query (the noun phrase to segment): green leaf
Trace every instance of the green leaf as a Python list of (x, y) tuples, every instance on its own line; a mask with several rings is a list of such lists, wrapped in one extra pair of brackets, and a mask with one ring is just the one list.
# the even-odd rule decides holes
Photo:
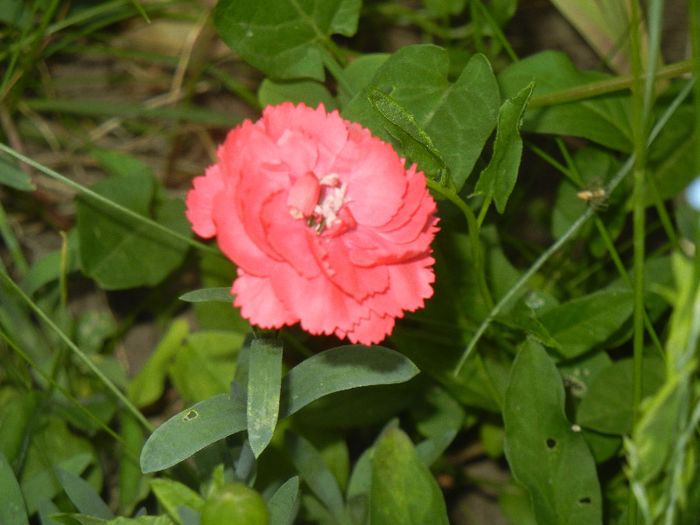
[(325, 463), (320, 453), (306, 439), (291, 432), (285, 432), (285, 439), (286, 448), (295, 467), (301, 477), (311, 490), (334, 516), (339, 523), (346, 523), (343, 497), (335, 477)]
[(259, 0), (255, 2), (241, 2), (237, 0), (219, 0), (214, 10), (214, 26), (224, 42), (246, 61), (270, 77), (277, 79), (309, 78), (324, 81), (323, 57), (326, 52), (324, 47), (334, 32), (352, 37), (356, 29), (361, 2), (357, 0)]
[[(61, 491), (61, 487), (58, 482), (53, 468), (48, 468), (21, 480), (21, 485), (22, 491), (26, 502), (27, 510), (30, 515), (37, 510), (40, 503), (45, 500), (52, 498)], [(58, 461), (55, 465), (65, 470), (69, 471), (77, 475), (81, 473), (92, 463), (93, 459), (91, 455), (86, 453), (78, 453), (72, 457)]]
[(123, 177), (135, 176), (148, 177), (153, 177), (154, 173), (151, 167), (133, 156), (122, 152), (106, 150), (95, 150), (91, 153), (95, 158), (102, 169), (110, 176)]
[(10, 159), (3, 153), (0, 157), (0, 185), (5, 185), (21, 191), (34, 191), (36, 187), (29, 176), (18, 166), (16, 161)]
[[(584, 427), (604, 433), (621, 435), (629, 433), (632, 429), (634, 405), (633, 386), (634, 364), (631, 358), (617, 361), (598, 373), (591, 383), (587, 394), (580, 403), (577, 413), (577, 423)], [(642, 360), (642, 376), (643, 398), (656, 392), (663, 383), (664, 377), (664, 363), (658, 358), (647, 357)]]
[(483, 55), (474, 55), (453, 84), (448, 78), (449, 58), (445, 49), (432, 45), (415, 45), (403, 47), (384, 62), (366, 89), (358, 93), (344, 110), (343, 117), (366, 124), (378, 137), (390, 142), (392, 137), (384, 128), (381, 117), (372, 109), (368, 97), (369, 89), (374, 88), (389, 96), (412, 116), (419, 128), (425, 131), (445, 160), (452, 178), (457, 188), (461, 188), (469, 175), (496, 123), (500, 98), (498, 87), (488, 60)]
[(291, 525), (294, 521), (298, 508), (299, 488), (299, 476), (293, 476), (280, 486), (270, 498), (268, 502), (268, 507), (270, 511), (270, 525)]
[(81, 513), (108, 520), (114, 518), (114, 516), (106, 504), (95, 491), (92, 486), (79, 476), (59, 467), (55, 467), (56, 476), (60, 482), (71, 501)]
[(351, 99), (364, 88), (369, 85), (377, 71), (386, 61), (391, 55), (387, 53), (374, 53), (362, 55), (358, 57), (347, 65), (343, 72), (343, 78), (344, 82), (338, 86), (338, 100), (341, 107), (347, 106)]
[(505, 427), (506, 455), (514, 477), (528, 490), (538, 523), (553, 525), (594, 525), (602, 522), (601, 495), (593, 458), (580, 432), (575, 431), (564, 412), (565, 396), (561, 377), (545, 350), (537, 343), (528, 340), (521, 348), (515, 359), (506, 393), (503, 415)]
[(260, 455), (270, 442), (276, 426), (279, 412), (280, 393), (282, 374), (282, 360), (283, 348), (281, 344), (270, 340), (256, 339), (251, 342), (249, 360), (249, 374), (247, 394), (247, 427), (250, 446), (256, 458)]
[(150, 479), (150, 486), (158, 501), (163, 507), (170, 517), (179, 523), (178, 507), (182, 506), (186, 506), (196, 511), (200, 511), (204, 505), (205, 501), (200, 495), (185, 485), (177, 481), (164, 478)]
[(401, 383), (407, 381), (417, 374), (419, 370), (410, 360), (397, 352), (380, 346), (347, 345), (334, 348), (315, 355), (305, 360), (296, 366), (283, 378), (280, 418), (286, 417), (296, 412), (313, 401), (331, 393), (364, 386)]
[(124, 441), (124, 445), (119, 452), (119, 510), (121, 514), (131, 515), (136, 504), (148, 495), (148, 487), (146, 481), (146, 477), (142, 475), (137, 457), (130, 452), (141, 450), (145, 440), (144, 434), (141, 423), (127, 409), (122, 409), (120, 413), (120, 433)]
[(481, 173), (475, 189), (475, 193), (481, 193), (494, 200), (498, 212), (503, 214), (508, 199), (516, 183), (522, 152), (522, 140), (519, 132), (522, 121), (522, 117), (533, 90), (534, 85), (532, 81), (514, 97), (505, 101), (499, 110), (497, 131), (494, 146), (493, 154), (488, 165)]
[(141, 453), (141, 468), (144, 473), (159, 471), (174, 465), (188, 458), (196, 452), (217, 441), (245, 429), (246, 421), (246, 401), (232, 394), (221, 394), (198, 403), (172, 417), (153, 432), (146, 442)]
[(234, 296), (231, 294), (230, 287), (217, 287), (215, 288), (205, 288), (188, 292), (180, 296), (179, 299), (186, 302), (200, 302), (213, 301), (231, 303), (233, 302)]
[(180, 319), (176, 319), (171, 324), (168, 330), (145, 364), (136, 377), (132, 380), (127, 389), (128, 398), (138, 407), (143, 407), (151, 404), (158, 400), (163, 393), (168, 369), (183, 341), (189, 332), (189, 325), (187, 321)]
[(13, 471), (4, 454), (0, 451), (0, 494), (3, 496), (0, 499), (0, 523), (10, 525), (23, 525), (29, 523), (21, 490)]
[[(604, 146), (628, 153), (632, 150), (629, 110), (629, 94), (625, 93), (615, 93), (574, 102), (537, 107), (531, 107), (526, 111), (523, 126), (524, 130), (539, 133), (569, 135), (586, 138)], [(562, 90), (581, 87), (591, 82), (612, 78), (610, 75), (590, 71), (584, 72), (576, 69), (569, 57), (562, 52), (552, 51), (544, 51), (512, 64), (500, 73), (498, 79), (505, 97), (514, 97), (523, 86), (535, 81), (534, 98)]]
[(316, 107), (322, 102), (327, 111), (331, 111), (337, 109), (337, 105), (332, 95), (324, 85), (318, 82), (311, 80), (289, 81), (276, 81), (266, 78), (261, 84), (258, 91), (258, 101), (262, 107), (269, 105), (277, 105), (288, 101), (296, 104), (302, 102), (311, 107)]
[[(111, 290), (155, 285), (160, 282), (183, 261), (187, 248), (185, 244), (155, 229), (147, 224), (122, 214), (82, 195), (76, 199), (76, 215), (79, 240), (79, 257), (82, 270), (99, 283), (102, 288)], [(148, 217), (155, 186), (153, 178), (138, 175), (114, 177), (100, 181), (93, 186), (92, 190), (135, 212)], [(157, 213), (158, 222), (184, 235), (189, 235), (189, 228), (184, 215), (184, 203), (180, 200), (167, 201), (160, 206)]]
[(612, 289), (597, 292), (567, 302), (549, 309), (542, 314), (539, 320), (549, 333), (561, 346), (559, 353), (566, 358), (572, 358), (582, 354), (596, 345), (603, 342), (616, 332), (622, 324), (632, 314), (633, 306), (632, 292), (628, 290)]
[(441, 490), (430, 471), (422, 462), (408, 436), (397, 428), (389, 428), (381, 436), (375, 446), (372, 464), (372, 474), (370, 504), (370, 522), (374, 525), (429, 525), (448, 524), (446, 506)]

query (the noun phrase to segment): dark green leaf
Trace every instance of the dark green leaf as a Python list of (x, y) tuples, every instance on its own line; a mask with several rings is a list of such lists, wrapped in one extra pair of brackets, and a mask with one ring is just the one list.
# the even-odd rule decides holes
[(59, 467), (55, 467), (56, 476), (60, 482), (69, 498), (80, 512), (89, 515), (108, 520), (114, 518), (114, 516), (106, 504), (95, 491), (90, 484), (80, 477), (70, 472)]
[(515, 185), (520, 165), (522, 150), (522, 140), (519, 132), (524, 112), (533, 90), (534, 83), (530, 83), (514, 97), (505, 101), (499, 110), (497, 130), (492, 157), (488, 165), (481, 173), (475, 189), (475, 193), (481, 193), (494, 200), (498, 212), (503, 214), (508, 199)]
[[(631, 151), (631, 136), (628, 93), (616, 93), (547, 107), (532, 107), (526, 111), (523, 129), (527, 131), (584, 137), (604, 146), (627, 152)], [(577, 70), (568, 56), (561, 52), (553, 51), (544, 51), (513, 64), (500, 73), (498, 79), (505, 97), (512, 97), (525, 85), (535, 81), (534, 97), (549, 94), (557, 91), (579, 87), (592, 82), (612, 78), (606, 74), (589, 71), (585, 72)]]
[[(486, 141), (495, 127), (500, 99), (498, 87), (488, 60), (482, 55), (474, 55), (453, 84), (448, 78), (449, 60), (446, 50), (434, 45), (415, 45), (402, 48), (383, 63), (370, 83), (369, 88), (374, 88), (389, 96), (412, 116), (419, 128), (425, 131), (445, 160), (455, 185), (460, 188), (469, 175)], [(345, 109), (343, 114), (346, 118), (363, 123), (382, 139), (391, 141), (391, 135), (383, 128), (382, 119), (370, 106), (367, 89), (358, 93)]]
[[(103, 289), (119, 289), (158, 284), (183, 261), (187, 247), (183, 242), (155, 229), (149, 225), (120, 213), (86, 197), (76, 199), (76, 213), (81, 267), (86, 274), (96, 280)], [(135, 212), (148, 217), (155, 186), (152, 178), (138, 175), (114, 177), (100, 181), (92, 187), (94, 191)], [(166, 201), (158, 210), (158, 222), (182, 234), (190, 234), (184, 214), (184, 203), (180, 201)]]
[(254, 339), (250, 345), (249, 366), (249, 374), (247, 394), (247, 427), (250, 446), (256, 458), (260, 455), (270, 442), (276, 426), (279, 412), (281, 380), (282, 376), (282, 358), (283, 350), (282, 345), (276, 342), (264, 339)]
[(2, 496), (0, 499), (0, 523), (11, 525), (23, 525), (29, 523), (21, 490), (13, 471), (4, 454), (0, 450), (0, 493)]
[(320, 81), (324, 80), (323, 57), (325, 51), (324, 44), (334, 32), (350, 37), (355, 31), (361, 2), (357, 0), (259, 0), (255, 2), (243, 2), (236, 0), (220, 0), (214, 10), (214, 25), (222, 40), (246, 61), (269, 76), (276, 79), (312, 78)]
[(446, 507), (441, 490), (430, 471), (422, 462), (409, 438), (399, 428), (389, 428), (382, 435), (375, 446), (372, 464), (372, 475), (370, 505), (370, 522), (374, 525), (431, 525), (448, 524)]
[(418, 370), (410, 360), (397, 352), (380, 346), (369, 347), (360, 345), (349, 345), (334, 348), (315, 355), (305, 360), (292, 369), (282, 380), (282, 396), (280, 410), (280, 419), (296, 412), (313, 401), (331, 393), (363, 386), (401, 383), (407, 381), (417, 374)]
[[(580, 403), (577, 413), (577, 422), (581, 425), (596, 431), (604, 433), (621, 435), (629, 433), (632, 429), (634, 404), (633, 395), (634, 387), (634, 364), (632, 359), (624, 359), (616, 362), (599, 372), (593, 380), (587, 394)], [(648, 357), (642, 361), (642, 375), (643, 397), (651, 395), (663, 384), (664, 376), (664, 365), (661, 359)]]
[(245, 429), (246, 421), (246, 401), (231, 394), (221, 394), (202, 401), (172, 417), (157, 429), (147, 440), (141, 452), (141, 469), (145, 473), (163, 470), (180, 462), (209, 445), (223, 438)]
[(302, 102), (311, 107), (316, 107), (322, 102), (327, 111), (331, 111), (337, 109), (337, 105), (332, 95), (324, 85), (318, 82), (311, 80), (289, 81), (273, 81), (267, 78), (262, 82), (258, 91), (258, 99), (261, 106), (264, 107), (268, 105), (277, 105), (288, 101), (296, 104)]
[(537, 343), (529, 341), (522, 346), (513, 364), (510, 380), (506, 393), (503, 416), (505, 425), (506, 455), (514, 476), (528, 490), (538, 523), (553, 525), (594, 525), (602, 522), (601, 493), (593, 458), (581, 433), (577, 431), (567, 419), (564, 412), (565, 396), (561, 377), (545, 350)]

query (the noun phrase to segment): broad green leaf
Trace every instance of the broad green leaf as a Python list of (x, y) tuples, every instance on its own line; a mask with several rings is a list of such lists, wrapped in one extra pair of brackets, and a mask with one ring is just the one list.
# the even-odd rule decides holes
[(219, 0), (214, 10), (214, 26), (224, 42), (246, 61), (272, 78), (279, 79), (311, 78), (320, 81), (324, 80), (323, 57), (327, 52), (324, 47), (331, 34), (336, 33), (351, 37), (356, 30), (361, 2), (357, 0), (258, 0), (254, 2), (241, 2), (237, 0)]
[[(523, 130), (539, 133), (569, 135), (586, 138), (604, 146), (625, 152), (630, 152), (632, 134), (629, 123), (629, 95), (625, 93), (614, 93), (574, 102), (537, 107), (532, 106), (526, 111), (523, 126)], [(529, 57), (511, 65), (500, 73), (498, 78), (504, 97), (514, 97), (524, 85), (535, 82), (533, 97), (540, 96), (563, 90), (580, 87), (592, 82), (611, 78), (610, 75), (589, 71), (585, 72), (577, 70), (569, 58), (564, 53), (553, 51), (545, 51)]]
[(205, 501), (200, 495), (185, 485), (177, 481), (164, 478), (151, 479), (149, 483), (158, 501), (163, 507), (170, 517), (179, 523), (178, 507), (182, 506), (186, 506), (196, 511), (201, 511)]
[(0, 499), (0, 524), (24, 525), (29, 523), (21, 490), (12, 468), (4, 454), (0, 450), (0, 493), (2, 496)]
[(246, 421), (246, 401), (232, 394), (221, 394), (200, 402), (172, 417), (153, 432), (146, 442), (141, 453), (141, 468), (144, 473), (159, 471), (174, 465), (188, 458), (196, 452), (217, 441), (245, 429)]
[(573, 358), (603, 342), (616, 332), (632, 313), (633, 305), (632, 291), (627, 290), (613, 289), (599, 291), (580, 298), (574, 299), (545, 311), (541, 316), (539, 320), (549, 333), (561, 346), (560, 354), (566, 358)]
[(299, 502), (299, 476), (293, 476), (280, 486), (270, 498), (268, 502), (268, 507), (270, 511), (270, 525), (291, 525), (294, 521), (298, 508)]
[(508, 199), (515, 185), (520, 165), (522, 150), (522, 140), (519, 132), (524, 112), (533, 90), (534, 84), (531, 82), (514, 97), (505, 101), (499, 110), (497, 130), (491, 160), (487, 166), (481, 173), (475, 189), (475, 193), (481, 193), (494, 200), (498, 212), (503, 214)]
[[(631, 358), (617, 361), (598, 373), (591, 383), (588, 392), (579, 405), (577, 413), (577, 423), (587, 428), (603, 433), (623, 435), (629, 433), (632, 429), (634, 404), (633, 396), (634, 384), (634, 364)], [(659, 358), (647, 357), (642, 362), (642, 376), (643, 398), (656, 392), (663, 383), (664, 375), (664, 364)]]
[(179, 299), (186, 302), (199, 302), (214, 301), (232, 303), (234, 298), (230, 291), (230, 287), (218, 287), (214, 288), (208, 288), (190, 291), (180, 296)]
[(601, 493), (593, 458), (581, 433), (576, 431), (566, 417), (564, 412), (565, 396), (561, 377), (545, 350), (537, 343), (528, 340), (521, 348), (514, 362), (506, 394), (503, 415), (505, 427), (506, 455), (513, 475), (528, 490), (538, 523), (553, 525), (594, 525), (602, 522)]
[(305, 360), (296, 366), (283, 378), (280, 411), (280, 418), (286, 417), (296, 412), (313, 401), (331, 393), (363, 386), (401, 383), (409, 380), (419, 371), (411, 361), (397, 352), (380, 346), (347, 345), (334, 348), (315, 355)]
[(311, 443), (302, 437), (290, 432), (285, 432), (285, 439), (286, 449), (298, 473), (311, 490), (334, 516), (339, 523), (347, 523), (342, 493), (335, 478), (320, 454)]
[(354, 465), (348, 484), (346, 492), (346, 499), (348, 512), (355, 523), (368, 523), (369, 503), (372, 474), (372, 459), (374, 448), (373, 446), (364, 451)]
[(348, 105), (351, 99), (364, 88), (369, 85), (377, 71), (386, 61), (391, 55), (387, 53), (375, 53), (362, 55), (358, 57), (347, 65), (343, 72), (343, 78), (344, 82), (338, 86), (338, 100), (342, 108)]
[[(21, 488), (26, 503), (27, 511), (30, 515), (38, 510), (40, 504), (44, 501), (52, 498), (61, 492), (61, 486), (58, 482), (53, 467), (50, 467), (21, 480)], [(90, 454), (84, 453), (79, 453), (72, 457), (56, 462), (56, 466), (73, 473), (79, 475), (93, 462), (93, 458)]]
[(372, 462), (372, 474), (370, 504), (370, 522), (374, 525), (394, 525), (398, 523), (405, 525), (436, 525), (449, 523), (444, 499), (441, 490), (430, 471), (422, 462), (408, 436), (397, 428), (388, 428), (381, 436), (375, 446)]
[(114, 516), (105, 502), (99, 496), (92, 486), (79, 476), (59, 467), (55, 467), (55, 472), (57, 477), (69, 498), (78, 510), (82, 513), (108, 520), (113, 518)]
[(168, 369), (183, 341), (189, 332), (189, 325), (187, 321), (180, 319), (176, 319), (171, 324), (168, 330), (141, 370), (128, 386), (127, 393), (130, 400), (140, 408), (151, 404), (158, 400), (163, 393), (165, 381)]
[(250, 446), (256, 458), (260, 455), (270, 442), (276, 426), (279, 413), (280, 395), (282, 372), (282, 360), (283, 348), (281, 344), (272, 340), (258, 338), (252, 341), (250, 346), (249, 365), (249, 374), (247, 394), (247, 429)]
[[(157, 285), (183, 261), (187, 248), (183, 242), (153, 228), (147, 224), (122, 214), (86, 197), (76, 198), (76, 215), (79, 240), (79, 257), (82, 270), (97, 281), (103, 289), (118, 289)], [(137, 175), (114, 177), (102, 180), (93, 186), (92, 190), (141, 215), (148, 216), (155, 189), (154, 179), (146, 176)], [(184, 235), (191, 234), (184, 213), (184, 202), (176, 200), (165, 202), (158, 207), (156, 221)]]
[(488, 60), (482, 55), (473, 56), (454, 83), (448, 79), (449, 60), (447, 52), (442, 48), (432, 45), (415, 45), (402, 48), (385, 61), (375, 75), (368, 87), (357, 94), (344, 110), (344, 117), (367, 126), (379, 137), (391, 143), (392, 136), (384, 129), (381, 117), (372, 109), (368, 97), (369, 89), (374, 88), (389, 96), (412, 116), (419, 128), (425, 131), (447, 163), (451, 177), (458, 189), (466, 181), (488, 138), (495, 127), (500, 99), (498, 87)]
[(338, 108), (335, 100), (326, 87), (321, 83), (311, 80), (287, 81), (275, 81), (265, 78), (258, 89), (258, 101), (262, 107), (270, 105), (277, 105), (288, 101), (296, 104), (302, 102), (311, 107), (317, 107), (321, 102), (328, 112)]
[(0, 185), (4, 185), (22, 191), (34, 191), (36, 188), (29, 175), (28, 175), (18, 166), (16, 161), (9, 158), (4, 154), (0, 154)]

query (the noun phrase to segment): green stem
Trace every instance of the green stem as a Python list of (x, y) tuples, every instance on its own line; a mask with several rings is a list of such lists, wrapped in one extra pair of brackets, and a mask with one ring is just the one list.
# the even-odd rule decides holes
[[(595, 97), (601, 95), (629, 89), (633, 86), (635, 79), (633, 75), (624, 75), (616, 77), (586, 84), (569, 89), (559, 90), (543, 95), (533, 96), (528, 104), (528, 109), (566, 103)], [(655, 76), (656, 80), (667, 79), (673, 78), (687, 74), (692, 71), (692, 64), (691, 60), (686, 60), (660, 68)], [(646, 75), (641, 75), (641, 79), (646, 78)]]
[(481, 295), (488, 309), (493, 307), (493, 300), (488, 287), (486, 279), (485, 262), (479, 234), (479, 225), (476, 217), (473, 211), (465, 201), (459, 197), (455, 190), (446, 187), (431, 179), (427, 178), (426, 181), (429, 188), (444, 197), (458, 207), (466, 219), (475, 269), (474, 270), (477, 277)]
[(0, 143), (0, 150), (25, 163), (40, 171), (46, 175), (61, 182), (66, 185), (91, 198), (116, 210), (125, 215), (142, 222), (157, 230), (181, 241), (199, 250), (214, 254), (221, 256), (221, 253), (214, 247), (207, 245), (166, 227), (149, 218), (139, 214), (130, 209), (123, 206), (62, 175), (51, 169), (16, 151), (3, 143)]
[(0, 275), (13, 290), (42, 321), (47, 324), (68, 347), (100, 380), (150, 433), (154, 430), (152, 426), (135, 405), (134, 406), (118, 388), (93, 362), (53, 321), (40, 307), (33, 302), (13, 280), (9, 277), (5, 271), (0, 270)]

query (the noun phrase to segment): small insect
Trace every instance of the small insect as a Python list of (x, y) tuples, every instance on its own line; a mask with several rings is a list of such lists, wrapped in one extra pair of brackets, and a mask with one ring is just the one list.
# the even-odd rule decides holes
[(595, 209), (606, 209), (608, 202), (608, 195), (606, 190), (600, 185), (597, 184), (582, 190), (576, 193), (577, 197), (589, 203)]

